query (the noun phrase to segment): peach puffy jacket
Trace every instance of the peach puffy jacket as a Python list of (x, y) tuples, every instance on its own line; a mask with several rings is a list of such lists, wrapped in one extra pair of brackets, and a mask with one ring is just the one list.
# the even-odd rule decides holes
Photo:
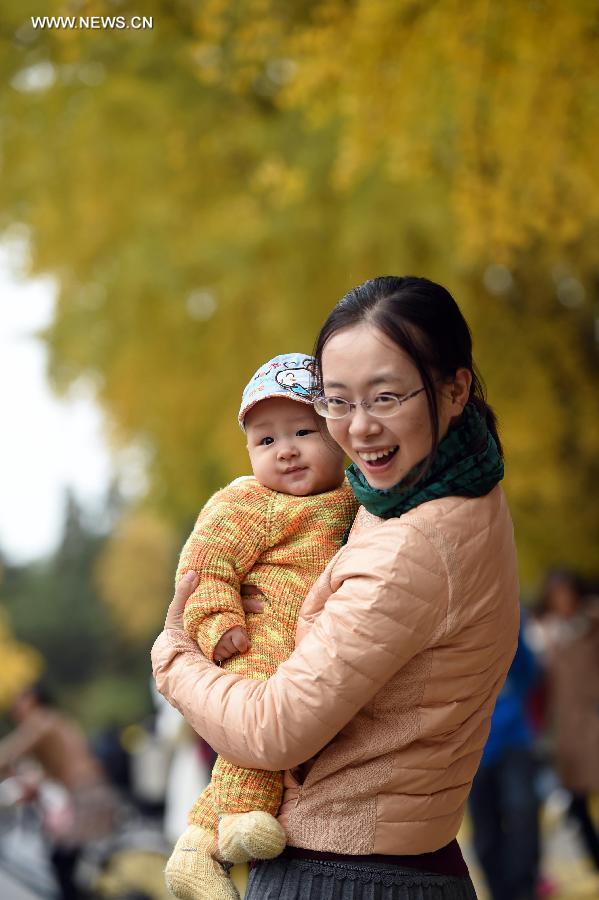
[(291, 845), (324, 851), (357, 854), (415, 854), (433, 851), (450, 842), (458, 833), (468, 792), (487, 736), (492, 709), (516, 649), (519, 618), (517, 567), (511, 520), (503, 492), (496, 486), (487, 496), (471, 499), (452, 497), (430, 501), (395, 519), (381, 520), (360, 508), (348, 544), (336, 554), (312, 589), (302, 609), (295, 651), (267, 683), (241, 679), (214, 666), (198, 653), (196, 645), (175, 629), (161, 634), (152, 650), (157, 686), (219, 754), (242, 766), (289, 770), (319, 754), (299, 771), (286, 773), (286, 788), (280, 819)]

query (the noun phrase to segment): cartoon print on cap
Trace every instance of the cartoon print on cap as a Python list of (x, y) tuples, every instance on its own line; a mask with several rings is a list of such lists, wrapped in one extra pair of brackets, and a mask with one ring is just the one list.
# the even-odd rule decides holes
[(310, 388), (312, 384), (313, 376), (311, 368), (312, 364), (310, 359), (303, 360), (303, 366), (299, 368), (284, 368), (277, 372), (275, 377), (278, 384), (298, 395), (307, 398), (311, 398), (312, 394)]
[(262, 400), (274, 397), (284, 397), (310, 405), (312, 401), (312, 390), (314, 379), (315, 359), (303, 353), (289, 353), (279, 355), (261, 366), (253, 376), (244, 389), (238, 416), (238, 422), (243, 430), (244, 417), (254, 405)]

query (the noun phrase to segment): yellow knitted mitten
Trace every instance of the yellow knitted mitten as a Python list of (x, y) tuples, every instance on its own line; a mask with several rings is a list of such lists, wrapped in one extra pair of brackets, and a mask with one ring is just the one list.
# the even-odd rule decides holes
[(216, 838), (214, 834), (198, 825), (190, 825), (178, 840), (165, 869), (165, 877), (166, 885), (170, 893), (181, 900), (240, 900), (238, 891), (228, 874), (220, 863)]
[(220, 816), (218, 832), (218, 851), (223, 858), (234, 863), (239, 863), (254, 859), (271, 859), (277, 857), (283, 850), (286, 844), (286, 836), (284, 830), (275, 818), (267, 812), (261, 811), (252, 811), (247, 813), (227, 814)]

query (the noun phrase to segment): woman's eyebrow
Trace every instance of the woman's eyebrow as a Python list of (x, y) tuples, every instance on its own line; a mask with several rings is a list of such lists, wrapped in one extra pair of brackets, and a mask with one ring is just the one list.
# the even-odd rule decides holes
[[(367, 381), (365, 387), (372, 387), (393, 382), (400, 386), (405, 385), (405, 380), (399, 376), (392, 373), (383, 373), (372, 378)], [(323, 383), (324, 389), (347, 389), (347, 384), (325, 380)]]

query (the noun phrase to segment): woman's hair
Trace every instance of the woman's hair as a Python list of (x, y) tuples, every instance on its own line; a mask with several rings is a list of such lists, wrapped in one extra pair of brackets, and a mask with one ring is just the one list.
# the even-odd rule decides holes
[(475, 404), (484, 418), (501, 454), (502, 448), (498, 433), (496, 416), (486, 401), (483, 382), (472, 360), (472, 340), (469, 328), (455, 300), (445, 288), (425, 278), (413, 277), (381, 276), (365, 282), (347, 293), (332, 310), (319, 333), (314, 350), (316, 361), (316, 389), (322, 392), (322, 355), (325, 346), (332, 336), (341, 330), (360, 324), (371, 325), (381, 331), (410, 357), (420, 374), (426, 395), (433, 441), (430, 453), (424, 461), (415, 480), (421, 478), (430, 468), (438, 446), (439, 411), (434, 380), (453, 378), (459, 368), (468, 369), (472, 375), (469, 401)]

